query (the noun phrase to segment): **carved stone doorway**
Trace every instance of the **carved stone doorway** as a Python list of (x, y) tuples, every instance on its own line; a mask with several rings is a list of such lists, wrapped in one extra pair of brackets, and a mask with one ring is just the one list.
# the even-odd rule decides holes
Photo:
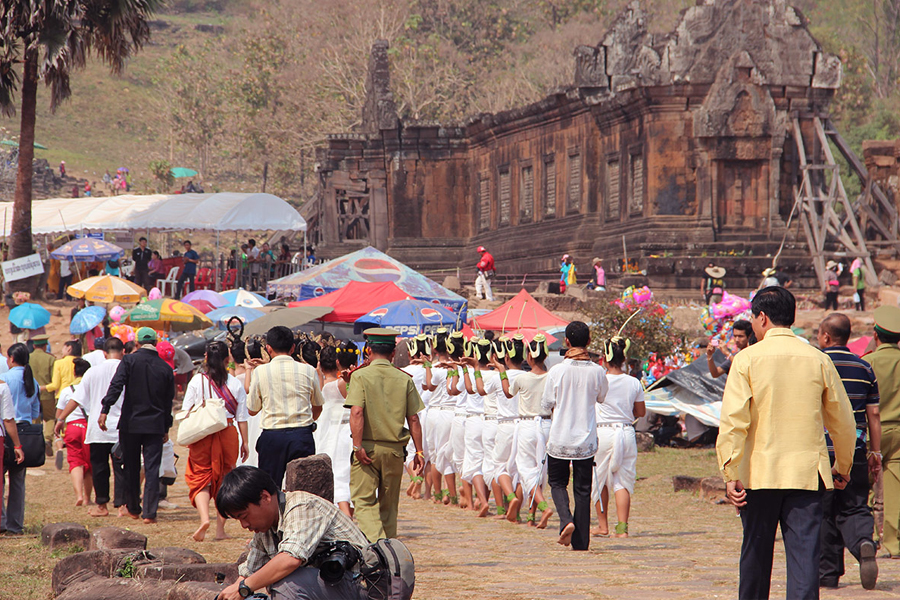
[(754, 228), (759, 224), (757, 217), (760, 213), (760, 203), (765, 206), (765, 194), (761, 194), (761, 181), (762, 161), (723, 160), (718, 162), (716, 199), (717, 223), (719, 230)]

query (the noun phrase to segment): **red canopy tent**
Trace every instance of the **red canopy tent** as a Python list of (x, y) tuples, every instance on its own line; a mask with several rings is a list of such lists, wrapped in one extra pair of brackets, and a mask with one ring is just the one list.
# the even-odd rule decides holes
[(556, 316), (541, 305), (523, 288), (516, 296), (496, 309), (482, 316), (473, 318), (470, 322), (473, 327), (478, 329), (508, 332), (514, 332), (524, 329), (546, 329), (567, 326), (568, 322)]
[(391, 302), (407, 299), (410, 295), (392, 282), (362, 282), (352, 281), (345, 286), (337, 290), (321, 296), (301, 301), (289, 302), (288, 307), (330, 306), (335, 310), (321, 318), (321, 321), (352, 323), (362, 316), (383, 305)]

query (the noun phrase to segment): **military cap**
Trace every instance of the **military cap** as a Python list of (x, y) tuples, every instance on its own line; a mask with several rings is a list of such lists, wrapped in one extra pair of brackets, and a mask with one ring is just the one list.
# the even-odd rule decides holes
[(882, 305), (874, 311), (875, 329), (890, 335), (900, 335), (900, 308), (888, 305)]
[(30, 340), (34, 345), (44, 345), (48, 344), (49, 340), (49, 334), (42, 334), (35, 336), (31, 337)]
[(396, 344), (396, 337), (400, 335), (400, 332), (389, 328), (371, 328), (364, 331), (364, 335), (369, 342), (377, 344)]

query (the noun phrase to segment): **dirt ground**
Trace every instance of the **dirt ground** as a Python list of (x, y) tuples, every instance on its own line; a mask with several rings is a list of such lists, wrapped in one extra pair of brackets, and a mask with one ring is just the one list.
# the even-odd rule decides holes
[[(673, 598), (730, 598), (736, 596), (741, 535), (740, 523), (731, 507), (713, 505), (688, 492), (673, 493), (671, 475), (716, 476), (714, 451), (662, 449), (638, 457), (638, 477), (630, 519), (631, 539), (593, 538), (589, 552), (575, 553), (556, 544), (556, 516), (546, 531), (489, 519), (476, 519), (469, 511), (401, 498), (399, 535), (411, 548), (417, 563), (416, 597), (433, 600), (490, 599)], [(187, 487), (180, 477), (168, 496), (179, 508), (160, 512), (159, 525), (148, 525), (118, 518), (91, 519), (84, 508), (73, 507), (74, 495), (66, 472), (58, 472), (50, 465), (27, 472), (26, 536), (0, 536), (0, 600), (49, 599), (52, 568), (67, 552), (50, 553), (40, 545), (40, 528), (47, 523), (66, 521), (83, 523), (91, 529), (105, 524), (128, 527), (149, 536), (149, 547), (180, 546), (199, 551), (211, 562), (231, 562), (239, 556), (251, 535), (229, 521), (226, 531), (235, 538), (220, 542), (195, 542), (188, 537), (198, 525), (196, 513), (187, 500)], [(859, 585), (856, 561), (847, 553), (847, 573), (838, 590), (823, 590), (822, 598), (900, 598), (900, 561), (879, 560), (881, 572), (877, 589), (866, 593)], [(67, 330), (69, 303), (52, 303), (48, 308), (63, 311), (48, 327), (54, 352), (69, 338)], [(784, 554), (778, 539), (771, 597), (784, 597)], [(811, 334), (826, 313), (820, 311), (800, 311), (797, 324)], [(871, 312), (854, 316), (854, 331), (864, 335), (871, 327)], [(687, 325), (691, 320), (691, 307), (679, 307), (677, 319)], [(188, 450), (178, 447), (179, 470), (183, 473)], [(12, 341), (6, 326), (0, 334), (4, 351)], [(0, 321), (5, 322), (6, 309), (0, 309)]]
[[(401, 498), (399, 532), (414, 554), (417, 571), (416, 598), (435, 600), (479, 599), (516, 600), (541, 599), (730, 598), (736, 595), (741, 534), (740, 523), (731, 507), (708, 503), (690, 492), (672, 492), (671, 475), (714, 476), (715, 460), (712, 450), (661, 449), (638, 456), (638, 477), (630, 522), (632, 538), (592, 538), (590, 551), (575, 553), (556, 544), (557, 518), (543, 531), (490, 519), (478, 519), (469, 511)], [(79, 522), (91, 528), (106, 525), (124, 526), (149, 536), (149, 547), (180, 546), (199, 551), (211, 562), (234, 561), (251, 536), (231, 520), (226, 529), (232, 540), (198, 543), (188, 538), (196, 526), (196, 513), (187, 500), (187, 488), (181, 478), (170, 490), (169, 497), (179, 508), (160, 512), (159, 525), (146, 525), (124, 518), (91, 519), (84, 508), (75, 508), (68, 475), (49, 466), (30, 470), (27, 479), (26, 536), (0, 538), (0, 600), (51, 599), (50, 576), (54, 565), (66, 552), (51, 553), (40, 545), (39, 534), (43, 524), (62, 521)], [(847, 553), (847, 573), (838, 590), (823, 590), (822, 598), (897, 598), (900, 593), (900, 561), (879, 560), (881, 572), (877, 589), (866, 593), (859, 585), (856, 561)], [(779, 537), (776, 550), (772, 598), (784, 597), (784, 555)], [(187, 451), (178, 448), (182, 470)]]

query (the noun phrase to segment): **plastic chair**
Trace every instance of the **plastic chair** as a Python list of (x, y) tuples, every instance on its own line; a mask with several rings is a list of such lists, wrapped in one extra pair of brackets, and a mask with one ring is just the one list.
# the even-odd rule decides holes
[(210, 289), (211, 279), (211, 269), (207, 268), (201, 268), (199, 270), (197, 278), (195, 282), (195, 289)]
[[(157, 279), (156, 285), (164, 296), (174, 297), (177, 287), (179, 267), (176, 266), (171, 268), (166, 278), (164, 279)], [(171, 286), (171, 293), (167, 295), (167, 286)]]
[(237, 272), (236, 269), (228, 269), (225, 275), (222, 288), (225, 290), (233, 289), (235, 284)]

